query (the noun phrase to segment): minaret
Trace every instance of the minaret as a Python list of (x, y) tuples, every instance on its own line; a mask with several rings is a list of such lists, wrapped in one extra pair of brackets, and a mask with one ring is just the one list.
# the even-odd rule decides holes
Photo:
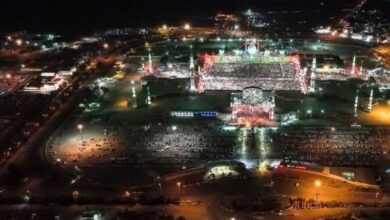
[(306, 81), (307, 71), (307, 67), (306, 67), (302, 69), (301, 72), (300, 81), (301, 87), (301, 91), (305, 94), (307, 94), (309, 86), (308, 85)]
[(371, 89), (369, 100), (368, 107), (367, 106), (368, 111), (372, 111), (373, 109), (373, 89)]
[(357, 91), (355, 99), (354, 108), (354, 117), (357, 117), (358, 115), (358, 110), (357, 112), (358, 108), (358, 103), (359, 99), (358, 95), (358, 91)]
[(197, 91), (196, 87), (196, 83), (195, 78), (194, 76), (190, 78), (190, 91), (191, 93), (195, 93)]
[(309, 93), (314, 93), (315, 91), (315, 79), (316, 75), (315, 77), (316, 65), (316, 58), (313, 58), (312, 66), (311, 71), (310, 82)]
[(150, 70), (150, 73), (153, 74), (153, 66), (152, 59), (150, 51), (149, 50), (148, 61), (149, 66)]
[(153, 104), (151, 102), (151, 99), (149, 87), (147, 87), (147, 104), (149, 105)]
[(189, 67), (191, 71), (193, 70), (195, 66), (194, 65), (194, 59), (192, 54), (191, 53), (190, 60), (190, 66)]
[(271, 120), (274, 120), (275, 116), (274, 113), (275, 115), (274, 111), (275, 111), (273, 107), (269, 113), (269, 116)]
[(355, 73), (356, 61), (356, 57), (354, 54), (352, 64), (351, 76), (352, 75), (356, 74)]
[(275, 99), (275, 92), (273, 92), (272, 94), (271, 107), (272, 105), (270, 112), (269, 111), (269, 116), (271, 120), (274, 120), (275, 116), (275, 106), (276, 108)]
[(316, 69), (316, 58), (314, 57), (312, 61), (312, 71), (313, 73)]
[(189, 66), (191, 74), (190, 83), (190, 92), (196, 92), (195, 77), (195, 73), (194, 69), (195, 71), (194, 59), (192, 51), (192, 45), (190, 45), (191, 52), (190, 59), (190, 64)]
[(196, 81), (196, 76), (194, 74), (193, 70), (191, 70), (190, 85), (190, 91), (191, 93), (195, 93), (196, 91), (196, 83), (195, 79)]

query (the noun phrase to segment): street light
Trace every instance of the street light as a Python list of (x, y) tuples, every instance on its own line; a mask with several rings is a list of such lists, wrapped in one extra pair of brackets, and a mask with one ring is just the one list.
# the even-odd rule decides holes
[(83, 142), (83, 138), (82, 133), (83, 125), (82, 124), (78, 124), (77, 127), (79, 131), (81, 140), (81, 145)]
[(72, 192), (72, 196), (74, 200), (77, 200), (79, 198), (80, 194), (80, 193), (76, 190)]
[(190, 30), (191, 28), (190, 24), (186, 23), (184, 26), (185, 31), (186, 30)]
[(123, 195), (125, 199), (126, 197), (126, 199), (130, 198), (131, 194), (129, 191), (125, 191)]
[(108, 43), (104, 43), (103, 46), (104, 49), (108, 49), (109, 48), (109, 44)]
[(23, 42), (21, 39), (17, 39), (15, 42), (17, 46), (21, 46)]
[(176, 184), (179, 190), (181, 190), (181, 182), (177, 182)]
[(29, 196), (31, 195), (26, 195), (28, 194), (24, 195), (23, 199), (27, 204), (29, 202), (31, 197)]
[(167, 25), (164, 24), (162, 27), (163, 30), (167, 30)]
[(315, 201), (317, 204), (318, 198), (318, 192), (320, 185), (321, 187), (321, 182), (318, 180), (315, 181), (316, 193), (316, 197)]

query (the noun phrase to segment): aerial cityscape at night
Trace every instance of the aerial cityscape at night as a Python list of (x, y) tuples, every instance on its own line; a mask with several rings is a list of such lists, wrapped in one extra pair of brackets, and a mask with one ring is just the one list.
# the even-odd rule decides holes
[(390, 219), (390, 0), (213, 0), (184, 1), (174, 0), (96, 0), (20, 1), (2, 1), (0, 12), (0, 220), (261, 220), (347, 220)]

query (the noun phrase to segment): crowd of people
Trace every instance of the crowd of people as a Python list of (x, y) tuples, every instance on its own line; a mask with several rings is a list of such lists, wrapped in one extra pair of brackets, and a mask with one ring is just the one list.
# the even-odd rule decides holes
[(110, 165), (119, 166), (129, 164), (144, 166), (156, 165), (157, 166), (178, 166), (176, 167), (188, 166), (215, 160), (231, 159), (234, 155), (232, 150), (235, 143), (235, 137), (234, 132), (229, 131), (225, 131), (218, 126), (212, 126), (196, 123), (194, 124), (164, 125), (146, 125), (142, 126), (128, 125), (109, 126), (102, 124), (86, 125), (90, 131), (77, 134), (74, 128), (68, 128), (74, 130), (68, 132), (65, 128), (66, 135), (58, 135), (52, 139), (48, 149), (53, 161), (59, 161), (81, 166), (98, 165)]
[(294, 67), (292, 64), (272, 63), (267, 64), (239, 63), (231, 63), (227, 64), (213, 64), (213, 65), (208, 73), (210, 75), (228, 77), (237, 77), (258, 78), (294, 78)]
[(296, 76), (294, 64), (290, 63), (285, 63), (253, 64), (247, 63), (243, 64), (235, 63), (229, 64), (214, 64), (208, 73), (203, 76), (203, 78), (205, 85), (205, 90), (241, 90), (246, 87), (255, 86), (259, 87), (265, 90), (300, 90), (299, 78)]
[(338, 166), (368, 166), (377, 164), (389, 158), (390, 142), (390, 128), (382, 127), (334, 127), (330, 128), (322, 127), (301, 127), (299, 128), (292, 127), (281, 130), (283, 131), (276, 134), (273, 138), (274, 147), (272, 151), (272, 157), (283, 159), (289, 161), (302, 161), (316, 163), (321, 165)]
[[(169, 124), (130, 125), (124, 123), (119, 125), (108, 124), (103, 122), (95, 123), (90, 122), (84, 126), (83, 131), (79, 131), (73, 126), (64, 129), (52, 138), (47, 149), (52, 162), (57, 163), (59, 162), (82, 167), (93, 166), (127, 166), (154, 167), (181, 168), (219, 160), (233, 160), (241, 158), (235, 150), (238, 146), (237, 132), (225, 130), (214, 123), (194, 122), (189, 123)], [(337, 166), (369, 166), (377, 164), (389, 159), (390, 149), (390, 128), (384, 127), (285, 127), (280, 130), (267, 133), (265, 142), (269, 143), (269, 152), (266, 156), (270, 159), (281, 159), (288, 162), (307, 162), (320, 165)]]

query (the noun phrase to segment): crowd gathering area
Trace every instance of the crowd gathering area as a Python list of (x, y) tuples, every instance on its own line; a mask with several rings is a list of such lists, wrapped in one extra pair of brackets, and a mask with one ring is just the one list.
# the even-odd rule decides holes
[(389, 152), (390, 148), (390, 128), (378, 126), (360, 127), (343, 126), (341, 127), (301, 127), (298, 129), (295, 127), (288, 127), (277, 133), (273, 137), (275, 147), (271, 149), (271, 157), (283, 159), (287, 161), (295, 161), (306, 162), (320, 165), (337, 166), (368, 166), (379, 165), (390, 158)]
[(299, 78), (296, 74), (295, 68), (293, 63), (278, 63), (258, 64), (246, 63), (242, 64), (238, 63), (229, 63), (227, 64), (213, 64), (207, 74), (202, 77), (206, 90), (241, 90), (244, 88), (252, 86), (256, 86), (265, 90), (300, 90), (301, 86)]
[[(289, 111), (293, 112), (305, 105), (304, 98), (308, 97), (314, 100), (314, 96), (294, 95), (303, 90), (304, 76), (297, 70), (301, 68), (294, 62), (279, 62), (217, 62), (198, 68), (196, 79), (199, 93), (186, 91), (190, 80), (181, 73), (185, 67), (168, 64), (160, 69), (160, 77), (146, 76), (139, 73), (143, 88), (135, 90), (141, 83), (128, 80), (126, 77), (119, 79), (112, 78), (112, 82), (100, 81), (104, 88), (96, 99), (102, 103), (102, 108), (93, 113), (74, 113), (51, 137), (46, 144), (45, 151), (48, 160), (52, 165), (64, 168), (98, 170), (103, 173), (108, 168), (116, 173), (118, 168), (128, 176), (142, 174), (144, 170), (162, 174), (174, 171), (198, 167), (213, 163), (245, 162), (247, 158), (258, 165), (268, 159), (283, 162), (306, 163), (322, 166), (373, 166), (382, 164), (389, 159), (390, 139), (390, 128), (382, 126), (351, 126), (350, 121), (340, 120), (336, 127), (329, 127), (331, 123), (323, 123), (329, 113), (321, 108), (321, 118), (314, 117), (310, 108), (310, 120), (306, 120), (308, 116), (297, 118), (287, 125), (281, 123), (278, 117), (285, 106), (280, 105), (281, 100)], [(227, 104), (216, 110), (213, 101), (194, 101), (200, 96), (206, 97), (205, 91), (214, 93), (206, 95), (213, 96), (229, 94), (233, 91), (241, 91), (252, 87), (260, 88), (250, 94), (256, 102), (248, 104), (247, 108), (242, 107), (237, 115), (272, 118), (272, 123), (267, 124), (262, 121), (256, 125), (266, 130), (256, 137), (256, 128), (252, 128), (250, 123), (238, 123), (234, 126), (228, 126), (227, 122), (233, 108)], [(278, 97), (278, 102), (274, 101), (271, 95), (259, 97), (259, 91), (284, 91), (289, 94), (285, 97)], [(119, 97), (123, 105), (107, 108), (106, 105), (114, 102)], [(194, 114), (174, 116), (169, 114), (176, 111), (189, 112)], [(195, 112), (215, 112), (215, 115), (195, 115)], [(127, 104), (134, 100), (141, 105), (136, 106)], [(172, 86), (169, 82), (180, 82), (189, 82)], [(130, 170), (138, 169), (143, 171), (135, 174)], [(184, 95), (188, 100), (183, 105)]]
[(217, 159), (217, 160), (234, 159), (233, 147), (235, 146), (235, 137), (234, 132), (223, 130), (218, 126), (196, 123), (189, 124), (181, 124), (171, 125), (161, 124), (135, 125), (112, 125), (108, 126), (104, 123), (92, 123), (84, 125), (85, 131), (79, 131), (73, 126), (65, 126), (61, 132), (57, 133), (48, 144), (48, 152), (52, 162), (67, 165), (76, 165), (80, 167), (99, 166), (127, 166), (156, 167), (182, 168), (182, 166), (193, 166)]
[[(115, 125), (99, 122), (85, 122), (82, 132), (76, 128), (76, 124), (68, 123), (64, 125), (48, 143), (47, 152), (52, 163), (63, 166), (94, 167), (145, 167), (153, 169), (165, 168), (169, 170), (175, 170), (200, 166), (211, 162), (226, 161), (238, 161), (242, 160), (240, 140), (240, 129), (234, 130), (225, 130), (222, 125), (215, 122), (204, 123), (204, 122), (191, 121), (184, 123), (162, 123), (142, 125), (131, 125), (127, 124)], [(302, 162), (320, 165), (337, 166), (371, 166), (389, 159), (390, 139), (390, 128), (373, 126), (367, 127), (296, 127), (292, 126), (267, 131), (263, 143), (267, 143), (267, 155), (248, 155), (252, 158), (259, 159), (264, 156), (270, 159), (276, 159), (291, 162)], [(255, 143), (247, 141), (247, 150), (254, 152), (257, 147)], [(251, 132), (250, 128), (247, 132)]]

